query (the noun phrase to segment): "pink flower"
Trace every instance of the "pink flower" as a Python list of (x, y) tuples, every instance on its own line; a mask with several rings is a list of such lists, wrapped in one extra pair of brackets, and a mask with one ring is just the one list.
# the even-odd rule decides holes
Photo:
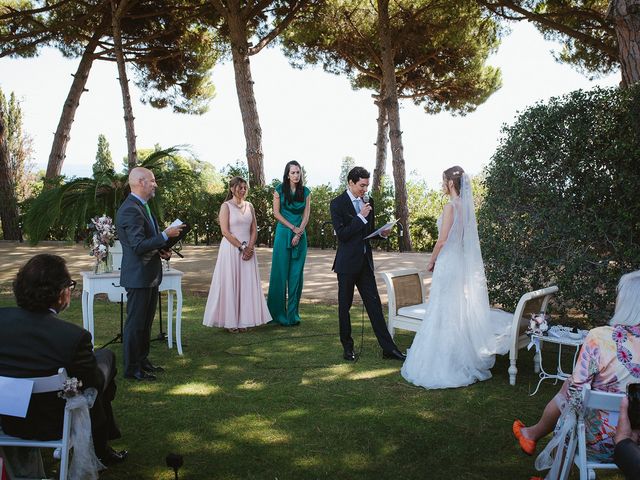
[(629, 350), (625, 348), (620, 346), (617, 350), (617, 357), (620, 362), (624, 364), (625, 364), (629, 363), (632, 358), (632, 354)]
[(612, 335), (612, 339), (617, 343), (622, 342), (626, 340), (626, 333), (622, 328), (616, 327), (613, 331)]
[(629, 371), (633, 377), (640, 378), (640, 365), (635, 363), (632, 363), (629, 368)]

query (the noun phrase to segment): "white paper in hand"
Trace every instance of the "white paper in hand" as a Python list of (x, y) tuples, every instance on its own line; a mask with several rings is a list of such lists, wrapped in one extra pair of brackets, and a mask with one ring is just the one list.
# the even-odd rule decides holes
[(171, 226), (169, 227), (176, 227), (181, 225), (185, 222), (183, 222), (179, 219), (177, 219), (169, 225)]
[(394, 219), (378, 229), (366, 237), (364, 238), (367, 239), (380, 235), (383, 231), (389, 230), (399, 221), (396, 219)]

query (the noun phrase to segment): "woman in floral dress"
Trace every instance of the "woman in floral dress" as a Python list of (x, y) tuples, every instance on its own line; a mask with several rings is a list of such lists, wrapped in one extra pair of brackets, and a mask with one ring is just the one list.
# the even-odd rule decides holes
[[(553, 431), (556, 424), (567, 405), (580, 405), (583, 386), (589, 384), (593, 390), (625, 394), (627, 385), (631, 383), (640, 383), (640, 270), (625, 275), (620, 279), (614, 315), (607, 326), (594, 328), (589, 333), (580, 351), (572, 376), (567, 379), (559, 392), (547, 405), (539, 421), (527, 428), (519, 419), (513, 423), (513, 431), (523, 451), (530, 455), (534, 453), (537, 441)], [(587, 449), (589, 456), (599, 461), (610, 462), (613, 454), (616, 419), (610, 417), (608, 412), (589, 410), (590, 416), (585, 417)]]

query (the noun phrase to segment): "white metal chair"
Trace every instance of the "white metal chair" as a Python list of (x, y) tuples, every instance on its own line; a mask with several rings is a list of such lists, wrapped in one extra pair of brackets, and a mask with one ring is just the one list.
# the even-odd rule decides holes
[[(546, 313), (547, 307), (551, 298), (558, 290), (558, 286), (549, 286), (549, 287), (526, 293), (520, 298), (513, 316), (511, 331), (509, 359), (510, 357), (510, 365), (508, 369), (510, 385), (515, 385), (518, 370), (516, 364), (519, 350), (529, 345), (530, 339), (526, 332), (530, 319), (531, 314)], [(539, 372), (540, 358), (540, 353), (536, 352), (534, 359), (534, 367), (537, 374)]]
[(416, 269), (405, 269), (385, 272), (380, 272), (386, 284), (388, 297), (388, 329), (392, 338), (396, 328), (417, 332), (425, 315), (427, 303), (425, 299), (424, 279), (422, 273)]
[[(71, 425), (71, 412), (65, 408), (63, 422), (62, 437), (57, 440), (44, 441), (40, 440), (31, 440), (14, 437), (4, 433), (0, 433), (0, 446), (54, 448), (54, 457), (60, 459), (60, 480), (66, 480), (68, 475), (69, 459), (69, 451), (71, 447), (70, 437)], [(60, 368), (57, 374), (51, 376), (22, 379), (17, 380), (26, 380), (33, 382), (33, 388), (31, 394), (39, 393), (54, 392), (62, 390), (64, 382), (69, 378), (64, 368)], [(5, 376), (0, 378), (11, 380), (16, 380)], [(4, 393), (0, 391), (0, 397)], [(16, 478), (11, 475), (10, 478)]]
[[(588, 384), (583, 388), (582, 409), (578, 416), (577, 427), (577, 434), (578, 448), (574, 460), (580, 471), (580, 480), (592, 480), (596, 478), (595, 469), (599, 469), (614, 470), (618, 468), (615, 463), (602, 463), (589, 458), (586, 449), (585, 424), (585, 413), (589, 410), (604, 410), (615, 414), (619, 413), (621, 400), (626, 395), (622, 393), (612, 393), (592, 390)], [(611, 423), (617, 423), (617, 414), (614, 422)]]

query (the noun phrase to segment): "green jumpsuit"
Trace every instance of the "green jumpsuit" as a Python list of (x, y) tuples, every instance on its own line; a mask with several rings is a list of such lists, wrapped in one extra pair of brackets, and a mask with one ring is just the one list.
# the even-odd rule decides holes
[[(272, 262), (267, 302), (274, 323), (278, 323), (284, 326), (292, 326), (301, 323), (298, 309), (303, 286), (303, 273), (307, 250), (307, 236), (304, 232), (296, 247), (291, 246), (294, 232), (279, 222), (276, 227), (273, 247)], [(275, 188), (280, 197), (280, 213), (287, 221), (296, 226), (301, 226), (307, 198), (310, 193), (308, 188), (304, 186), (304, 197), (303, 201), (286, 202), (281, 183)]]

